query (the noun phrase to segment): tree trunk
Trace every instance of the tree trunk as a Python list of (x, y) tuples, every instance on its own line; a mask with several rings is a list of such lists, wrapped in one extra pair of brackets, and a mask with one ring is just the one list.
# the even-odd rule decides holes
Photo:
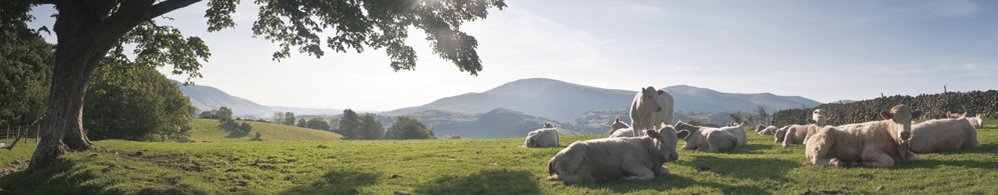
[[(83, 131), (82, 122), (83, 103), (90, 77), (97, 65), (99, 60), (95, 60), (91, 51), (96, 49), (83, 49), (75, 44), (58, 44), (56, 54), (56, 63), (53, 73), (53, 81), (51, 86), (48, 106), (44, 122), (45, 126), (40, 134), (40, 141), (32, 157), (29, 167), (33, 169), (48, 164), (64, 153), (71, 150), (85, 150), (93, 147)], [(106, 52), (97, 52), (102, 54)]]
[(33, 155), (28, 169), (35, 169), (51, 163), (59, 156), (70, 150), (86, 150), (93, 146), (83, 131), (82, 120), (84, 97), (92, 74), (108, 51), (129, 31), (142, 22), (150, 20), (163, 14), (195, 3), (202, 0), (131, 0), (127, 1), (109, 0), (37, 0), (41, 4), (54, 4), (59, 13), (53, 28), (58, 40), (56, 51), (56, 59), (51, 86), (44, 130), (40, 134), (40, 142)]
[(102, 58), (112, 46), (125, 33), (112, 33), (113, 28), (101, 27), (101, 18), (106, 15), (113, 5), (111, 1), (64, 1), (56, 4), (59, 14), (53, 28), (59, 40), (55, 52), (56, 57), (44, 126), (40, 134), (39, 144), (33, 154), (29, 165), (30, 169), (40, 168), (51, 163), (59, 156), (69, 151), (87, 150), (93, 146), (83, 131), (82, 122), (82, 117), (84, 98), (90, 78)]

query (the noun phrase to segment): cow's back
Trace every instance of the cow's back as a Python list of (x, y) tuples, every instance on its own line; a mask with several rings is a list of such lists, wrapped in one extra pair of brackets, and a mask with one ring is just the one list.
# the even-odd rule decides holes
[[(650, 137), (629, 137), (625, 138), (607, 138), (590, 140), (583, 142), (587, 147), (585, 158), (591, 166), (589, 172), (596, 176), (612, 179), (618, 178), (628, 174), (622, 169), (624, 160), (622, 159), (635, 160), (646, 159), (652, 155), (656, 155), (650, 153), (645, 149), (646, 145), (650, 145), (645, 142), (651, 142)], [(651, 164), (650, 162), (641, 164)]]
[(940, 152), (957, 150), (962, 148), (979, 147), (976, 129), (969, 123), (967, 118), (960, 118), (956, 119), (941, 119), (931, 120), (915, 124), (912, 127), (911, 150), (919, 153)]

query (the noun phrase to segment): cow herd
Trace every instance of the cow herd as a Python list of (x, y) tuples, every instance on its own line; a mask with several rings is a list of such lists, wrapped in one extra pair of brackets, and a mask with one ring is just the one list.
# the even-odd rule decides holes
[[(710, 127), (696, 126), (680, 121), (670, 126), (673, 116), (673, 98), (669, 93), (648, 86), (637, 93), (632, 103), (630, 114), (632, 121), (630, 125), (620, 121), (619, 117), (612, 122), (608, 138), (574, 142), (554, 155), (548, 162), (549, 180), (559, 180), (569, 183), (622, 179), (627, 180), (647, 180), (670, 172), (662, 163), (678, 160), (676, 149), (679, 140), (686, 142), (682, 149), (709, 152), (733, 152), (739, 147), (747, 145), (746, 124), (730, 124), (725, 127)], [(899, 163), (916, 161), (916, 153), (944, 152), (981, 146), (977, 140), (977, 130), (983, 126), (983, 115), (966, 117), (967, 113), (959, 114), (947, 113), (947, 118), (933, 119), (914, 124), (912, 120), (922, 116), (922, 111), (901, 104), (880, 112), (883, 120), (833, 126), (828, 124), (828, 117), (823, 109), (815, 109), (808, 121), (812, 124), (789, 125), (782, 127), (758, 125), (754, 128), (757, 135), (774, 135), (777, 144), (787, 147), (796, 144), (804, 144), (807, 163), (816, 165), (889, 167)], [(544, 128), (529, 133), (523, 147), (559, 147), (558, 131), (550, 123), (545, 123)]]

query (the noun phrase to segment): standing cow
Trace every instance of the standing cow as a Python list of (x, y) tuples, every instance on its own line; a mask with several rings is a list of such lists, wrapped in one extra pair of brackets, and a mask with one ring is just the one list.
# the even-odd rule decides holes
[(543, 127), (544, 128), (529, 132), (525, 140), (524, 147), (532, 148), (535, 147), (555, 147), (559, 146), (559, 136), (557, 130), (551, 123), (545, 122)]
[(598, 180), (613, 179), (636, 180), (648, 180), (653, 178), (657, 175), (664, 175), (669, 174), (669, 170), (662, 163), (678, 160), (676, 145), (678, 141), (677, 134), (673, 128), (667, 126), (659, 130), (645, 130), (645, 136), (639, 137), (607, 138), (582, 141), (577, 141), (555, 154), (548, 164), (549, 180), (560, 180), (567, 183), (582, 182), (592, 182)]
[(902, 162), (908, 162), (916, 160), (916, 155), (909, 150), (910, 146), (912, 118), (917, 118), (923, 113), (919, 110), (913, 110), (902, 104), (894, 107), (889, 111), (882, 111), (881, 115), (885, 120), (845, 125), (837, 127), (826, 126), (806, 141), (805, 154), (810, 164), (823, 165), (844, 166), (858, 164), (865, 166), (884, 167), (889, 167)]
[(657, 90), (653, 87), (649, 86), (650, 87), (644, 88), (635, 95), (630, 110), (630, 117), (632, 121), (631, 127), (635, 129), (634, 136), (638, 136), (638, 131), (659, 129), (671, 123), (674, 113), (673, 106), (674, 100), (671, 95), (662, 90)]

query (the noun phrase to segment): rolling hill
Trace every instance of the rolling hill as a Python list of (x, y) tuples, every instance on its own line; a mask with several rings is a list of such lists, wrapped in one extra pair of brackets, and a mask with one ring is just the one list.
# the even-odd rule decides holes
[[(190, 98), (192, 104), (200, 111), (205, 111), (222, 107), (227, 107), (233, 110), (233, 116), (252, 119), (265, 118), (270, 118), (276, 112), (292, 112), (298, 115), (308, 115), (331, 114), (343, 113), (341, 109), (327, 109), (305, 108), (269, 106), (258, 104), (249, 100), (231, 95), (219, 89), (210, 86), (194, 85), (188, 86), (180, 85), (181, 91)], [(180, 82), (173, 81), (175, 84)]]
[(235, 121), (238, 123), (247, 122), (252, 128), (249, 134), (245, 135), (227, 132), (218, 127), (218, 121), (210, 119), (196, 119), (191, 122), (192, 126), (191, 135), (190, 139), (196, 142), (245, 142), (254, 137), (257, 132), (261, 133), (262, 140), (266, 142), (271, 141), (327, 141), (340, 140), (342, 135), (326, 131), (277, 124), (251, 121)]
[[(592, 110), (601, 110), (625, 108), (629, 106), (636, 91), (605, 89), (574, 84), (556, 80), (541, 78), (533, 78), (514, 81), (481, 93), (469, 93), (461, 95), (443, 98), (421, 106), (398, 109), (382, 113), (389, 115), (400, 115), (430, 110), (437, 110), (466, 113), (481, 113), (498, 108), (503, 108), (519, 111), (531, 115), (543, 117), (565, 122), (573, 120)], [(769, 93), (746, 94), (724, 93), (709, 89), (683, 85), (661, 88), (676, 98), (674, 108), (676, 112), (724, 112), (739, 111), (748, 112), (755, 111), (759, 105), (765, 106), (767, 111), (771, 112), (777, 110), (784, 109), (817, 106), (820, 102), (797, 96), (780, 96)]]

